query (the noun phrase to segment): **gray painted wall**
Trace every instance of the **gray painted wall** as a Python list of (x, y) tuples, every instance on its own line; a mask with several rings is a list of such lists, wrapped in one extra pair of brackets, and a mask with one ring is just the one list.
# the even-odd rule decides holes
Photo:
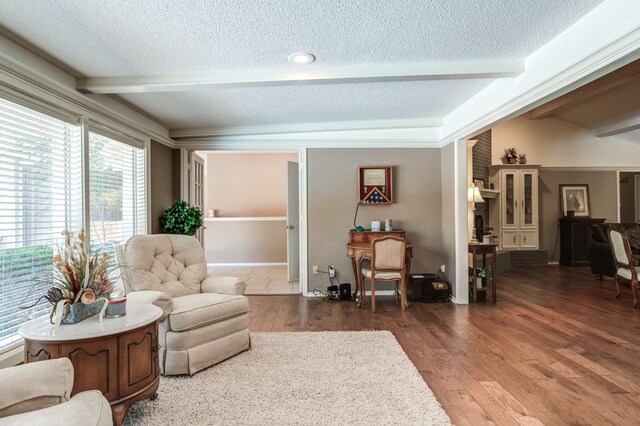
[[(150, 232), (154, 234), (160, 233), (159, 217), (173, 202), (179, 198), (179, 184), (180, 180), (179, 173), (175, 171), (174, 164), (176, 161), (179, 167), (179, 156), (178, 151), (157, 142), (151, 140), (150, 159), (150, 181), (151, 225)], [(174, 156), (178, 158), (174, 161)]]
[(540, 236), (541, 248), (548, 250), (550, 260), (559, 260), (560, 252), (560, 243), (558, 239), (558, 221), (561, 216), (559, 184), (588, 184), (591, 201), (592, 218), (605, 218), (607, 222), (615, 222), (617, 217), (616, 194), (616, 171), (554, 171), (541, 168), (539, 174), (539, 191), (540, 201), (539, 206)]
[(394, 204), (381, 206), (361, 206), (358, 216), (358, 224), (368, 228), (371, 220), (393, 219), (394, 227), (407, 230), (407, 240), (414, 244), (414, 257), (412, 263), (412, 272), (434, 272), (447, 257), (444, 248), (442, 224), (442, 207), (441, 160), (440, 149), (308, 149), (308, 264), (309, 290), (318, 287), (325, 288), (328, 284), (327, 274), (312, 275), (312, 266), (317, 265), (324, 271), (330, 263), (335, 266), (340, 280), (355, 285), (351, 263), (346, 256), (346, 245), (348, 241), (348, 231), (353, 228), (353, 217), (358, 199), (358, 166), (393, 165)]

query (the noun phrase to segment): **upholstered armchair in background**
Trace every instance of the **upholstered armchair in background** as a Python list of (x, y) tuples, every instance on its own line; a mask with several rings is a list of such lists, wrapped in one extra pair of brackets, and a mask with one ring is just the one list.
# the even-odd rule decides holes
[(49, 426), (63, 424), (67, 426), (112, 426), (112, 413), (109, 403), (99, 390), (94, 390), (81, 392), (71, 397), (74, 378), (74, 372), (72, 362), (67, 358), (51, 359), (8, 368), (0, 369), (0, 381), (2, 388), (0, 395), (0, 425), (9, 425)]
[(248, 300), (243, 294), (246, 286), (240, 278), (209, 276), (202, 246), (195, 238), (182, 235), (147, 235), (133, 237), (116, 250), (128, 299), (132, 302), (152, 303), (164, 309), (159, 328), (159, 352), (160, 372), (165, 375), (192, 374), (250, 348)]

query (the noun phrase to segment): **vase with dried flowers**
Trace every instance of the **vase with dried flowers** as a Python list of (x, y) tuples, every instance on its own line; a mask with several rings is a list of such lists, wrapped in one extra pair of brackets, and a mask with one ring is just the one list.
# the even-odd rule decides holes
[(501, 158), (503, 164), (517, 164), (518, 162), (518, 156), (517, 152), (515, 148), (509, 148), (504, 150), (504, 154)]
[(110, 257), (107, 252), (98, 250), (92, 251), (85, 237), (84, 229), (81, 229), (77, 236), (67, 230), (63, 231), (65, 242), (64, 246), (54, 258), (54, 276), (53, 285), (43, 297), (53, 305), (50, 317), (52, 324), (71, 324), (76, 323), (98, 313), (101, 313), (101, 320), (108, 303), (107, 299), (113, 288), (113, 282), (109, 276), (113, 269), (109, 262)]

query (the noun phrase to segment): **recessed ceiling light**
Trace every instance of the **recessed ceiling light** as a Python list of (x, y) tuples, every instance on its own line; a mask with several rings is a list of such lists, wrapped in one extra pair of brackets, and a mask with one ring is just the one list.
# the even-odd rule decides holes
[(290, 63), (297, 64), (309, 64), (315, 61), (315, 56), (309, 53), (303, 52), (298, 52), (292, 54), (288, 56), (288, 60)]

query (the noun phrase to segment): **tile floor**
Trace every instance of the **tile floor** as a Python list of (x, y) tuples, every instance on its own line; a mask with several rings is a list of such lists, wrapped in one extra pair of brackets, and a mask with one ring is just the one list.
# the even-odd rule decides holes
[(246, 295), (273, 295), (296, 294), (300, 294), (299, 284), (299, 280), (289, 282), (287, 276), (287, 266), (261, 266), (245, 267), (221, 266), (208, 268), (209, 272), (221, 276), (234, 276), (244, 278), (247, 285), (245, 292)]

